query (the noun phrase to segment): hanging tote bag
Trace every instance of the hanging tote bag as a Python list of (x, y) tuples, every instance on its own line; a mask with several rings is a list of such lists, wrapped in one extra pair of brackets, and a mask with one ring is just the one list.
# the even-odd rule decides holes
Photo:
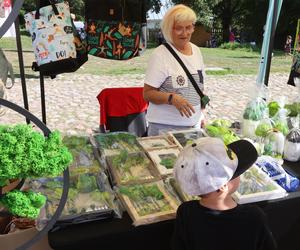
[(76, 47), (74, 41), (73, 30), (68, 2), (63, 2), (61, 3), (53, 4), (40, 8), (35, 11), (26, 14), (24, 15), (26, 28), (30, 33), (32, 38), (32, 43), (37, 65), (40, 72), (44, 75), (54, 75), (66, 72), (72, 72), (77, 65), (76, 58)]
[(105, 58), (119, 60), (126, 60), (134, 57), (140, 55), (142, 51), (146, 48), (146, 39), (145, 32), (146, 14), (144, 0), (105, 0), (101, 1), (95, 0), (86, 0), (86, 6), (87, 38), (89, 54), (100, 57)]

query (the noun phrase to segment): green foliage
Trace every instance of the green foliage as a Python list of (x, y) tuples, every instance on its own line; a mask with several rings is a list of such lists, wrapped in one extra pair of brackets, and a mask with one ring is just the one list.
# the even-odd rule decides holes
[(255, 131), (255, 134), (260, 137), (266, 137), (268, 133), (269, 132), (273, 129), (271, 124), (265, 123), (260, 123), (257, 127)]
[(135, 201), (143, 200), (147, 197), (151, 197), (156, 199), (159, 200), (163, 199), (164, 197), (163, 193), (161, 192), (157, 186), (158, 185), (145, 185), (147, 186), (139, 185), (134, 185), (136, 186), (131, 186), (127, 187), (123, 186), (119, 188), (120, 193), (125, 195), (129, 197), (131, 199)]
[(218, 127), (211, 125), (207, 125), (206, 124), (205, 129), (209, 136), (214, 137), (220, 136), (219, 135), (219, 131)]
[(86, 152), (87, 153), (93, 153), (92, 146), (92, 145), (88, 143), (88, 139), (86, 137), (70, 136), (66, 136), (63, 138), (63, 142), (66, 147), (70, 150), (73, 156), (74, 156), (82, 151)]
[(282, 121), (278, 120), (279, 121), (275, 121), (274, 128), (275, 129), (276, 129), (281, 132), (286, 136), (287, 135), (289, 131), (286, 121)]
[(154, 13), (159, 13), (160, 10), (162, 5), (161, 2), (161, 0), (147, 0), (146, 2), (145, 0), (146, 8), (147, 12), (149, 10), (156, 12)]
[(128, 157), (128, 152), (125, 150), (121, 150), (120, 154), (113, 157), (112, 162), (114, 166), (119, 166), (119, 167), (125, 163), (127, 161)]
[(137, 136), (127, 133), (119, 133), (100, 134), (95, 137), (95, 138), (97, 142), (99, 145), (100, 149), (105, 151), (105, 149), (111, 150), (115, 150), (119, 151), (121, 150), (125, 150), (129, 152), (133, 151), (134, 152), (139, 151), (140, 149), (137, 142), (136, 137)]
[(68, 0), (70, 7), (70, 9), (71, 13), (75, 14), (75, 20), (79, 20), (83, 21), (84, 19), (84, 7), (85, 5), (84, 0)]
[(172, 0), (173, 3), (178, 4), (184, 4), (188, 6), (194, 10), (197, 16), (197, 21), (206, 27), (212, 27), (212, 19), (214, 16), (213, 10), (212, 8), (214, 5), (216, 1), (214, 0)]
[(54, 190), (56, 188), (62, 188), (63, 184), (62, 186), (62, 182), (56, 181), (52, 180), (54, 181), (48, 181), (48, 182), (44, 184), (47, 188)]
[[(47, 193), (48, 200), (52, 201), (51, 202), (55, 201), (59, 201), (61, 197), (63, 189), (62, 184), (61, 187), (53, 188), (48, 188), (52, 191)], [(70, 187), (68, 193), (68, 201), (71, 200), (75, 200), (78, 194), (78, 190), (74, 188)]]
[(264, 100), (260, 98), (258, 99), (256, 99), (247, 104), (247, 106), (243, 114), (243, 118), (249, 120), (258, 121), (262, 119), (264, 114), (267, 107), (267, 106)]
[(292, 117), (296, 117), (299, 113), (300, 115), (300, 103), (294, 103), (290, 104), (287, 104), (283, 107), (289, 111), (288, 116)]
[(269, 103), (268, 102), (269, 116), (272, 117), (279, 111), (280, 107), (281, 106), (277, 103), (279, 102), (273, 101)]
[(176, 160), (176, 157), (171, 157), (170, 155), (170, 157), (162, 159), (160, 163), (160, 164), (164, 166), (168, 169), (174, 168), (173, 167)]
[(262, 115), (254, 110), (250, 107), (247, 107), (244, 112), (243, 117), (243, 118), (248, 120), (259, 121), (261, 118), (262, 120)]
[(96, 189), (97, 189), (97, 184), (95, 176), (84, 175), (80, 175), (78, 179), (77, 186), (78, 191), (82, 193), (87, 193), (91, 192)]
[(35, 177), (56, 176), (62, 173), (65, 169), (72, 161), (72, 157), (67, 148), (62, 143), (59, 131), (52, 132), (49, 137), (45, 138), (42, 134), (36, 131), (29, 125), (22, 125), (10, 126), (0, 125), (0, 150), (1, 154), (0, 161), (0, 181), (2, 182), (8, 179), (13, 179), (31, 177)]
[(1, 198), (0, 201), (9, 211), (11, 213), (16, 216), (29, 218), (34, 219), (38, 217), (40, 210), (41, 207), (45, 204), (46, 200), (44, 196), (39, 193), (35, 193), (31, 191), (27, 192), (22, 192), (18, 190), (13, 190)]
[(217, 119), (215, 120), (210, 124), (216, 127), (225, 127), (229, 128), (231, 125), (231, 121), (223, 119)]
[(232, 131), (227, 127), (224, 127), (214, 126), (211, 124), (205, 126), (205, 129), (208, 135), (212, 137), (217, 137), (222, 139), (225, 145), (227, 145), (235, 141), (239, 140), (239, 137)]
[(96, 190), (90, 193), (90, 197), (96, 202), (100, 202), (106, 204), (110, 207), (114, 207), (113, 200), (114, 199), (113, 195), (112, 195), (108, 192), (107, 191), (101, 192), (98, 190)]
[(222, 43), (220, 46), (221, 49), (236, 50), (244, 51), (246, 52), (250, 52), (257, 51), (257, 49), (248, 43), (243, 43), (243, 44), (236, 42), (229, 42), (225, 43)]

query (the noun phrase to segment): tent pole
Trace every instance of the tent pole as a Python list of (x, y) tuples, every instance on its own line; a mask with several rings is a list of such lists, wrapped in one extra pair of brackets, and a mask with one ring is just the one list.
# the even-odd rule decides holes
[(270, 70), (272, 55), (274, 44), (275, 33), (277, 24), (278, 8), (278, 6), (279, 0), (274, 0), (274, 6), (272, 20), (272, 26), (270, 39), (268, 48), (266, 66), (266, 70), (265, 74), (264, 81), (265, 86), (269, 86), (268, 85)]

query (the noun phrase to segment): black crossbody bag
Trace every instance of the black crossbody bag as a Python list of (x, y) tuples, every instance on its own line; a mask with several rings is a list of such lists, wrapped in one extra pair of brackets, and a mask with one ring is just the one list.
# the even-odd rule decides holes
[(209, 105), (210, 99), (207, 95), (203, 94), (203, 93), (199, 87), (189, 71), (183, 62), (177, 54), (173, 49), (168, 43), (164, 43), (164, 45), (170, 52), (175, 58), (179, 63), (181, 65), (185, 72), (192, 84), (199, 96), (200, 96), (201, 106), (202, 109), (206, 109), (205, 108), (208, 103)]

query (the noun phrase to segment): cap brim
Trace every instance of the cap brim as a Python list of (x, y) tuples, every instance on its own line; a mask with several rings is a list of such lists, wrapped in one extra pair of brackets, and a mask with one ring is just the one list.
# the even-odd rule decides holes
[(237, 141), (227, 145), (227, 147), (231, 149), (237, 156), (238, 160), (238, 165), (236, 170), (234, 174), (231, 179), (233, 179), (239, 176), (245, 172), (248, 169), (256, 162), (258, 155), (257, 151), (253, 144), (250, 142), (246, 140), (239, 140)]

